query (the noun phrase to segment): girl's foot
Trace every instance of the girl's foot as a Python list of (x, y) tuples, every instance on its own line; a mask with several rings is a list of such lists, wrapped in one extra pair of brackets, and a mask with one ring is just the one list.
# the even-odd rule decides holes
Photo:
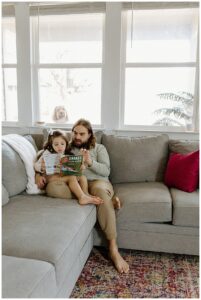
[(114, 208), (118, 210), (122, 207), (121, 201), (120, 201), (119, 197), (115, 196), (112, 198), (113, 206)]
[(103, 203), (103, 200), (101, 198), (94, 196), (92, 196), (84, 194), (79, 200), (79, 204), (81, 205), (92, 204), (99, 205)]

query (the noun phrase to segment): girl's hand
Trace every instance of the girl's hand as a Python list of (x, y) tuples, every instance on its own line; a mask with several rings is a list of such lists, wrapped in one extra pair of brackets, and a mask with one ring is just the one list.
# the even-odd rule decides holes
[(84, 164), (83, 162), (80, 168), (80, 170), (85, 170), (86, 168), (86, 166)]
[(46, 169), (45, 163), (44, 159), (42, 159), (41, 164), (41, 172), (44, 173), (45, 173)]
[(46, 178), (38, 174), (36, 176), (36, 183), (39, 189), (43, 189), (45, 187), (46, 183)]

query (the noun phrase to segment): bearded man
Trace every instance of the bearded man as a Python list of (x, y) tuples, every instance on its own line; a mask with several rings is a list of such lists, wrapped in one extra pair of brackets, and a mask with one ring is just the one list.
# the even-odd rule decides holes
[[(119, 199), (114, 197), (114, 190), (108, 178), (110, 171), (110, 162), (108, 153), (104, 145), (96, 143), (96, 139), (93, 132), (90, 122), (84, 119), (79, 119), (74, 125), (72, 129), (72, 133), (71, 152), (75, 154), (75, 155), (82, 154), (85, 162), (86, 169), (83, 170), (83, 174), (87, 177), (89, 189), (89, 193), (102, 199), (103, 203), (97, 205), (97, 213), (98, 221), (102, 230), (103, 231), (108, 242), (109, 254), (118, 272), (123, 273), (128, 273), (130, 267), (120, 254), (118, 248), (116, 240), (117, 236), (116, 223), (116, 217), (114, 208), (115, 204), (112, 200), (117, 201), (116, 206), (118, 207), (119, 203), (118, 202)], [(64, 186), (63, 195), (53, 195), (62, 198), (70, 198), (67, 191), (68, 186)], [(42, 188), (45, 183), (43, 179), (38, 177), (36, 181), (39, 187)], [(48, 195), (52, 195), (51, 190)]]

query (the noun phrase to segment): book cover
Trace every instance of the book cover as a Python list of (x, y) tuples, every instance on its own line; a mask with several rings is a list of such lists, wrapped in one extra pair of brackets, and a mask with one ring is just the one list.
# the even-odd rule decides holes
[(83, 156), (81, 155), (66, 155), (62, 157), (61, 156), (60, 163), (60, 170), (62, 175), (71, 175), (80, 176), (81, 174), (81, 164), (82, 166)]
[(80, 176), (81, 174), (81, 167), (83, 159), (83, 155), (63, 155), (59, 154), (55, 153), (57, 154), (50, 154), (44, 155), (44, 158), (46, 170), (46, 174), (49, 175), (58, 174), (67, 175), (71, 175)]

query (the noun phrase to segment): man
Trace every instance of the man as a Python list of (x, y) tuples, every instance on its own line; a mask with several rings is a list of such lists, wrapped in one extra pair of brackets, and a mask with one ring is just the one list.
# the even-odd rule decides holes
[[(115, 212), (112, 200), (114, 193), (113, 187), (109, 181), (108, 177), (110, 173), (110, 163), (109, 156), (105, 147), (101, 144), (97, 144), (90, 122), (83, 119), (79, 119), (74, 125), (72, 129), (73, 136), (72, 137), (71, 150), (74, 154), (83, 153), (86, 168), (82, 173), (87, 177), (89, 186), (89, 193), (94, 196), (100, 197), (104, 202), (97, 206), (97, 213), (98, 219), (100, 226), (104, 233), (108, 241), (110, 257), (119, 273), (128, 273), (129, 269), (127, 262), (123, 259), (118, 250), (116, 239), (117, 235), (116, 228), (116, 219)], [(41, 189), (42, 186), (42, 178), (38, 184)]]

